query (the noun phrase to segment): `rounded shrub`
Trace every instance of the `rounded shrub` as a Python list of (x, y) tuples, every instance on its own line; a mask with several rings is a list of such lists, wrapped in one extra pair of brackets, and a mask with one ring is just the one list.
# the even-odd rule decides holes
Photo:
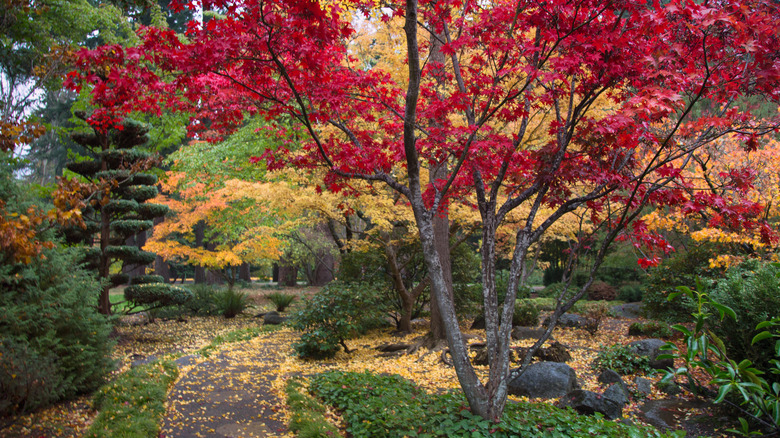
[(596, 301), (614, 301), (617, 297), (617, 290), (613, 287), (606, 283), (602, 281), (598, 281), (591, 284), (587, 291), (587, 296), (589, 300)]
[(300, 357), (321, 358), (333, 357), (342, 347), (347, 350), (345, 341), (354, 338), (370, 329), (386, 324), (386, 304), (372, 287), (362, 284), (352, 284), (330, 283), (309, 299), (299, 311), (292, 315), (291, 327), (302, 332), (300, 340), (293, 346)]
[(634, 302), (638, 302), (642, 301), (643, 291), (643, 286), (639, 283), (627, 283), (620, 287), (618, 291), (617, 299), (623, 301), (630, 303)]
[(186, 289), (162, 283), (144, 283), (129, 286), (125, 288), (124, 293), (125, 299), (138, 305), (151, 304), (156, 304), (160, 306), (179, 305), (186, 303), (192, 297), (192, 293)]
[(539, 323), (539, 316), (540, 312), (538, 307), (530, 299), (524, 299), (522, 300), (518, 300), (515, 306), (513, 317), (513, 326), (536, 327)]
[(0, 308), (4, 309), (0, 328), (0, 394), (0, 415), (29, 411), (63, 399), (94, 390), (101, 385), (113, 365), (110, 355), (112, 344), (109, 338), (111, 326), (105, 317), (97, 313), (96, 302), (101, 286), (93, 275), (78, 266), (79, 256), (75, 250), (52, 249), (44, 252), (44, 258), (34, 260), (28, 265), (0, 265)]

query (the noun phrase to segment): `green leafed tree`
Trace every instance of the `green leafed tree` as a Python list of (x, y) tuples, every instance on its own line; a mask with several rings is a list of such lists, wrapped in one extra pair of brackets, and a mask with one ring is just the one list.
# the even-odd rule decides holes
[(162, 277), (155, 275), (130, 275), (127, 268), (147, 265), (155, 261), (155, 254), (125, 243), (129, 237), (152, 228), (154, 219), (165, 215), (168, 210), (167, 206), (145, 202), (157, 195), (157, 176), (149, 171), (158, 163), (155, 156), (141, 149), (149, 140), (149, 126), (126, 118), (118, 127), (102, 131), (98, 127), (72, 134), (73, 140), (90, 152), (90, 156), (82, 160), (69, 163), (66, 168), (94, 184), (95, 189), (85, 194), (87, 207), (82, 213), (86, 227), (66, 229), (67, 240), (72, 243), (81, 243), (86, 245), (85, 261), (98, 272), (99, 277), (107, 280), (101, 292), (98, 306), (101, 313), (111, 314), (109, 291), (111, 287), (129, 283), (125, 290), (125, 298), (135, 305), (161, 306), (184, 303), (191, 295), (187, 290), (165, 284)]

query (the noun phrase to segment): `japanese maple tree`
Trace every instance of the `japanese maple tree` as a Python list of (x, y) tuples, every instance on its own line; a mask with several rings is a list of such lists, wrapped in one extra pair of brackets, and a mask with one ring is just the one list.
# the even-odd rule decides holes
[[(298, 123), (307, 135), (302, 152), (265, 154), (269, 167), (326, 168), (325, 185), (333, 191), (349, 190), (353, 178), (386, 185), (404, 196), (413, 212), (457, 374), (472, 411), (488, 419), (499, 420), (507, 399), (509, 381), (524, 371), (510, 368), (509, 347), (511, 322), (517, 284), (530, 246), (565, 214), (586, 207), (605, 238), (593, 247), (593, 273), (611, 242), (623, 234), (632, 233), (640, 243), (668, 252), (669, 246), (636, 218), (645, 205), (671, 205), (688, 201), (682, 190), (667, 185), (678, 178), (698, 149), (729, 133), (738, 134), (749, 148), (756, 138), (777, 128), (777, 119), (757, 119), (742, 102), (751, 94), (773, 102), (780, 98), (778, 52), (779, 16), (775, 2), (757, 0), (700, 2), (680, 0), (665, 2), (570, 0), (420, 1), (378, 5), (367, 1), (320, 2), (301, 0), (215, 0), (201, 5), (223, 13), (205, 24), (191, 23), (185, 43), (171, 31), (146, 28), (143, 46), (119, 54), (102, 49), (81, 53), (81, 70), (71, 75), (71, 83), (92, 83), (98, 100), (132, 89), (137, 92), (118, 108), (141, 105), (137, 91), (147, 99), (177, 96), (170, 104), (196, 112), (193, 130), (227, 131), (240, 124), (245, 114), (285, 115)], [(451, 203), (468, 202), (480, 212), (482, 272), (489, 374), (483, 382), (472, 367), (447, 288), (437, 243), (441, 220)], [(386, 19), (402, 16), (407, 70), (404, 78), (366, 65), (352, 58), (347, 41), (353, 33), (353, 14), (373, 10)], [(528, 214), (516, 227), (509, 283), (504, 303), (499, 303), (495, 284), (496, 232), (509, 214), (522, 206)], [(560, 298), (545, 335), (533, 346), (535, 350), (548, 338), (558, 318), (582, 296), (592, 279), (570, 299)], [(154, 77), (142, 60), (176, 75), (169, 83)], [(93, 65), (105, 65), (104, 57), (115, 60), (106, 81), (94, 72)], [(543, 126), (546, 136), (532, 135), (529, 128)]]

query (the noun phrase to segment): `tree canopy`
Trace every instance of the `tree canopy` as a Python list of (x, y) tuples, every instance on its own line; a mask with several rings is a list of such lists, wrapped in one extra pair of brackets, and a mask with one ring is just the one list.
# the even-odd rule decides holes
[[(186, 41), (168, 29), (145, 28), (139, 47), (104, 46), (78, 53), (78, 70), (68, 77), (72, 88), (90, 86), (97, 107), (89, 122), (100, 129), (111, 127), (129, 110), (159, 111), (159, 102), (194, 113), (190, 129), (203, 139), (217, 138), (239, 126), (248, 114), (291, 118), (304, 133), (301, 150), (278, 149), (263, 155), (270, 170), (290, 165), (303, 169), (325, 169), (324, 184), (330, 191), (352, 193), (353, 179), (386, 185), (404, 197), (413, 213), (458, 376), (473, 412), (490, 419), (499, 419), (507, 398), (507, 382), (524, 371), (509, 369), (510, 324), (517, 285), (530, 246), (566, 214), (585, 207), (603, 239), (595, 248), (590, 280), (571, 299), (560, 298), (545, 335), (531, 349), (537, 349), (551, 332), (557, 318), (583, 295), (608, 247), (617, 237), (630, 237), (653, 251), (671, 251), (669, 244), (638, 218), (646, 205), (659, 207), (697, 202), (697, 192), (677, 185), (698, 150), (731, 135), (751, 151), (757, 148), (762, 136), (777, 130), (777, 116), (755, 117), (749, 96), (776, 103), (780, 96), (778, 60), (778, 14), (776, 2), (761, 0), (707, 2), (686, 1), (652, 2), (578, 0), (526, 1), (408, 1), (380, 6), (368, 1), (323, 2), (290, 0), (215, 0), (202, 5), (221, 14), (216, 18), (189, 26)], [(442, 225), (437, 220), (455, 203), (466, 204), (480, 212), (483, 293), (490, 372), (482, 383), (471, 365), (447, 288), (438, 245)], [(373, 12), (378, 26), (397, 17), (403, 21), (405, 75), (361, 63), (350, 49), (349, 40), (354, 34), (354, 14)], [(506, 299), (500, 304), (495, 286), (496, 232), (512, 212), (523, 207), (524, 217), (514, 227), (514, 246)], [(725, 220), (747, 228), (760, 226), (761, 220), (751, 209), (721, 209)], [(707, 200), (728, 205), (742, 201), (720, 193)], [(640, 262), (652, 266), (659, 258), (652, 254)], [(763, 233), (762, 240), (775, 241), (774, 233)]]

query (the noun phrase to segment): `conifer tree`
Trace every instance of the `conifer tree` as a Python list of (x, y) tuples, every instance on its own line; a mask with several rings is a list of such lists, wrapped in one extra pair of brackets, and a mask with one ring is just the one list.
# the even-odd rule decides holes
[[(87, 246), (85, 260), (89, 266), (98, 271), (98, 276), (105, 280), (98, 303), (99, 311), (104, 314), (111, 314), (109, 295), (110, 288), (129, 283), (124, 292), (126, 300), (135, 305), (152, 305), (158, 307), (185, 302), (191, 295), (189, 291), (166, 284), (160, 275), (137, 275), (132, 277), (125, 273), (130, 265), (145, 266), (155, 261), (155, 254), (124, 243), (129, 237), (152, 228), (154, 219), (165, 215), (168, 210), (167, 206), (145, 202), (157, 196), (157, 176), (148, 172), (159, 162), (154, 155), (141, 149), (149, 140), (148, 133), (150, 128), (146, 125), (130, 119), (124, 119), (120, 125), (105, 130), (92, 126), (89, 131), (72, 133), (73, 140), (89, 151), (91, 156), (87, 159), (69, 163), (66, 168), (95, 184), (97, 189), (86, 195), (86, 209), (81, 213), (87, 226), (79, 229), (73, 228), (66, 230), (66, 238), (71, 243), (81, 243)], [(116, 263), (120, 269), (111, 269)]]

